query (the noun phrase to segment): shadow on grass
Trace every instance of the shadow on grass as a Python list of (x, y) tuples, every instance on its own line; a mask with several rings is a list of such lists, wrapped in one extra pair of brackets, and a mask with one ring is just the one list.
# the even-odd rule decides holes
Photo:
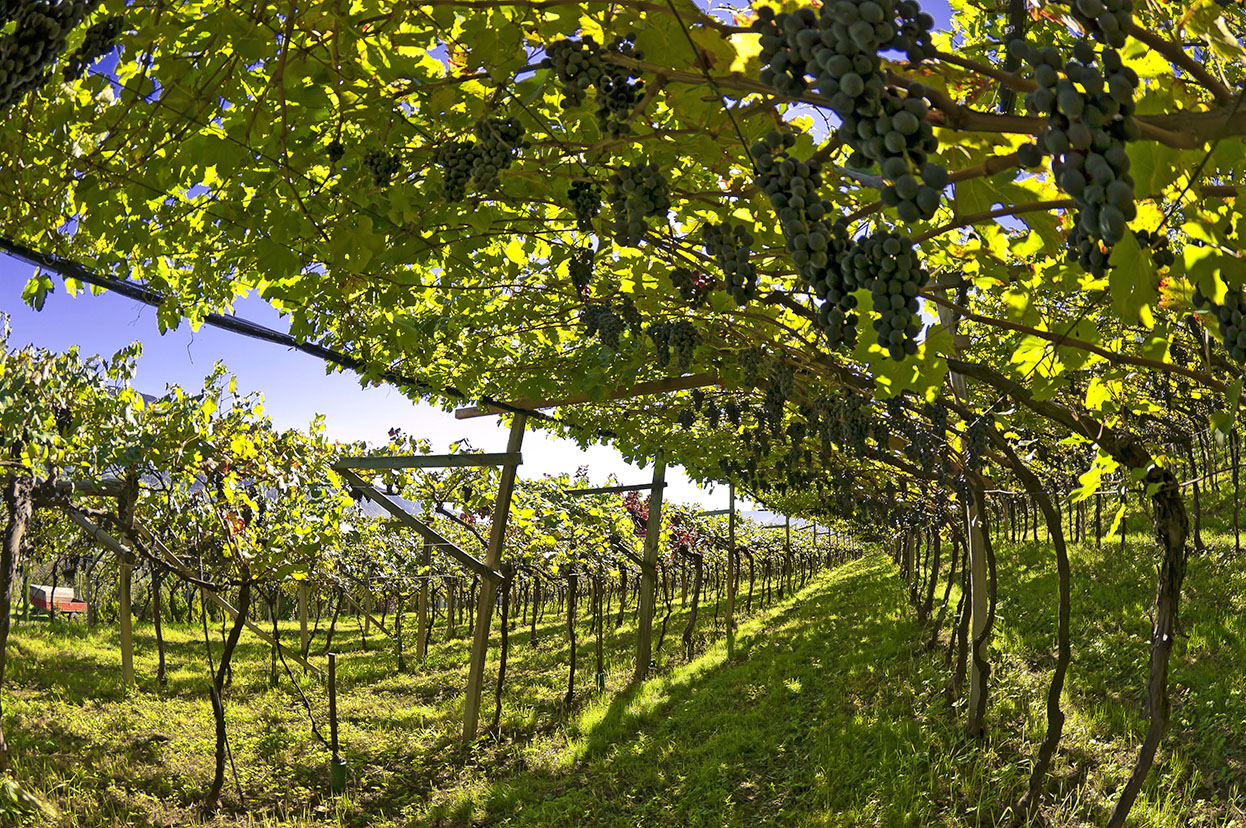
[(734, 660), (728, 661), (721, 641), (698, 660), (590, 706), (569, 730), (569, 748), (559, 760), (493, 782), (470, 803), (460, 799), (432, 809), (414, 824), (445, 825), (487, 824), (559, 826), (860, 824), (917, 825), (932, 808), (924, 792), (929, 781), (928, 736), (912, 716), (913, 695), (897, 686), (913, 680), (912, 669), (930, 658), (913, 648), (918, 629), (903, 610), (903, 593), (886, 560), (875, 555), (809, 585), (796, 602), (743, 625)]

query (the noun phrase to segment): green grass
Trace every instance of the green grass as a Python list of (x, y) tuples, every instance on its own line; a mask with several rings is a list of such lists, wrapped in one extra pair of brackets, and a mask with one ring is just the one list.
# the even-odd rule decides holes
[[(722, 641), (707, 642), (692, 663), (673, 657), (653, 680), (628, 688), (633, 629), (609, 632), (606, 693), (593, 692), (592, 640), (581, 626), (577, 705), (563, 710), (567, 651), (560, 623), (545, 625), (539, 648), (528, 647), (526, 630), (515, 635), (500, 738), (484, 738), (469, 752), (456, 745), (467, 657), (465, 640), (439, 642), (424, 666), (401, 675), (389, 650), (361, 651), (353, 619), (339, 629), (341, 733), (351, 770), (350, 792), (336, 799), (327, 795), (327, 753), (310, 735), (307, 718), (288, 683), (269, 688), (267, 647), (245, 634), (228, 697), (231, 741), (245, 808), (230, 776), (218, 825), (467, 826), (980, 826), (996, 824), (1024, 786), (1045, 722), (1044, 702), (1054, 651), (1055, 579), (1051, 550), (1035, 542), (998, 545), (1000, 596), (987, 739), (976, 745), (961, 737), (962, 710), (947, 703), (942, 650), (929, 651), (890, 561), (877, 553), (815, 578), (801, 593), (744, 621), (731, 660)], [(196, 630), (171, 630), (169, 689), (154, 687), (154, 645), (146, 629), (138, 638), (140, 688), (126, 697), (118, 687), (116, 633), (73, 628), (15, 630), (5, 708), (18, 779), (49, 796), (63, 811), (61, 826), (180, 825), (192, 821), (211, 774), (211, 721), (202, 638)], [(1232, 559), (1231, 538), (1204, 531), (1213, 551), (1191, 559), (1182, 621), (1187, 634), (1174, 650), (1172, 729), (1132, 818), (1134, 826), (1246, 826), (1246, 558)], [(1127, 544), (1074, 549), (1073, 657), (1064, 702), (1069, 718), (1046, 805), (1034, 825), (1073, 826), (1103, 824), (1133, 760), (1141, 734), (1155, 553), (1141, 534)], [(309, 679), (303, 683), (321, 725), (325, 724), (324, 688)], [(664, 653), (676, 652), (682, 617), (671, 618)]]

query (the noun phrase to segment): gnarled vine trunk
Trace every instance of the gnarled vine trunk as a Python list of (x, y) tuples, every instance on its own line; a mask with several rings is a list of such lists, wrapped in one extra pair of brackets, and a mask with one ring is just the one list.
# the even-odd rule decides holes
[(1171, 471), (1152, 464), (1144, 480), (1152, 496), (1153, 522), (1162, 557), (1158, 569), (1147, 695), (1149, 716), (1148, 728), (1130, 777), (1122, 790), (1107, 826), (1111, 828), (1121, 828), (1154, 762), (1155, 755), (1169, 724), (1170, 706), (1168, 691), (1168, 676), (1170, 659), (1179, 620), (1180, 593), (1185, 574), (1187, 558), (1186, 541), (1190, 526), (1180, 494), (1180, 485)]
[(210, 811), (217, 809), (224, 782), (227, 735), (223, 691), (227, 672), (242, 629), (245, 624), (251, 601), (251, 581), (244, 574), (238, 596), (237, 615), (226, 639), (220, 661), (214, 673), (211, 696), (215, 725), (215, 770), (212, 784), (205, 801), (205, 808)]
[(1071, 573), (1065, 540), (1061, 527), (1060, 516), (1039, 480), (1015, 453), (1004, 437), (993, 432), (992, 437), (1004, 453), (1018, 478), (1036, 501), (1046, 520), (1052, 545), (1056, 556), (1058, 584), (1057, 615), (1057, 658), (1046, 701), (1047, 728), (1030, 776), (1026, 792), (1014, 806), (1012, 824), (1019, 827), (1040, 804), (1044, 790), (1043, 784), (1062, 735), (1065, 716), (1059, 704), (1071, 655), (1070, 630), (1071, 602)]
[[(2, 688), (7, 658), (7, 640), (9, 633), (11, 617), (11, 593), (15, 570), (24, 537), (33, 513), (33, 478), (25, 473), (11, 476), (6, 483), (3, 495), (8, 516), (3, 539), (3, 546), (0, 550), (0, 688)], [(7, 771), (9, 767), (9, 750), (3, 727), (3, 711), (2, 694), (0, 694), (0, 771)]]

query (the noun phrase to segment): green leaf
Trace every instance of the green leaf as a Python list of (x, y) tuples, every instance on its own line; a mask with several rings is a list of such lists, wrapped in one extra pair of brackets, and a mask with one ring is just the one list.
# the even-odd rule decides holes
[(1109, 288), (1114, 308), (1123, 321), (1129, 324), (1140, 324), (1150, 329), (1155, 323), (1153, 308), (1158, 298), (1158, 286), (1154, 266), (1150, 256), (1142, 250), (1133, 232), (1126, 232), (1124, 238), (1114, 246), (1110, 257)]
[(1230, 385), (1226, 397), (1226, 410), (1212, 413), (1210, 420), (1212, 428), (1226, 437), (1231, 433), (1235, 421), (1244, 380), (1240, 378)]

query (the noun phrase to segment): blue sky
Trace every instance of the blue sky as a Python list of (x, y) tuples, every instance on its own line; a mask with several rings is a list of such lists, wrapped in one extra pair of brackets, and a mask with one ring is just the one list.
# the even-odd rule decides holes
[[(144, 345), (135, 382), (140, 391), (158, 394), (170, 383), (196, 388), (219, 360), (236, 375), (241, 391), (262, 393), (270, 416), (278, 427), (303, 427), (317, 414), (323, 414), (331, 438), (383, 443), (391, 426), (432, 441), (435, 451), (445, 450), (450, 442), (466, 438), (480, 450), (503, 450), (507, 434), (494, 417), (457, 421), (452, 415), (424, 404), (415, 404), (389, 387), (361, 389), (353, 373), (326, 374), (321, 361), (277, 346), (205, 327), (192, 333), (187, 326), (160, 336), (153, 309), (113, 294), (68, 296), (59, 282), (39, 313), (22, 303), (21, 292), (33, 268), (0, 253), (0, 312), (9, 315), (12, 327), (10, 344), (19, 347), (29, 343), (59, 351), (76, 344), (86, 353), (110, 354), (136, 340)], [(531, 431), (525, 439), (522, 478), (538, 477), (546, 473), (572, 472), (586, 464), (595, 483), (614, 473), (624, 483), (645, 482), (652, 474), (624, 462), (617, 451), (601, 445), (582, 452), (574, 443)], [(668, 497), (676, 501), (698, 503), (709, 509), (726, 507), (726, 487), (703, 491), (676, 467), (668, 470)], [(287, 327), (272, 308), (257, 299), (246, 299), (237, 304), (236, 315), (283, 331)], [(946, 28), (952, 14), (945, 0), (927, 0), (921, 4), (935, 19), (937, 28)]]
[[(18, 260), (0, 255), (0, 313), (9, 314), (12, 328), (9, 345), (18, 348), (28, 343), (58, 351), (77, 344), (85, 353), (110, 354), (136, 340), (144, 345), (134, 384), (144, 392), (158, 394), (170, 383), (199, 388), (216, 361), (224, 362), (237, 379), (242, 392), (262, 392), (268, 412), (278, 427), (304, 427), (317, 413), (325, 416), (328, 434), (335, 439), (384, 443), (391, 426), (432, 441), (435, 451), (444, 451), (452, 441), (467, 438), (479, 450), (503, 451), (508, 434), (495, 417), (458, 421), (450, 414), (425, 404), (415, 404), (390, 387), (361, 388), (354, 373), (326, 374), (322, 361), (278, 346), (206, 327), (192, 333), (187, 325), (160, 336), (153, 309), (114, 294), (68, 296), (60, 284), (39, 313), (22, 303), (20, 292), (34, 269)], [(623, 461), (617, 450), (599, 445), (582, 452), (576, 444), (531, 430), (525, 438), (522, 478), (538, 477), (546, 473), (572, 472), (587, 464), (592, 481), (600, 482), (613, 472), (624, 484), (650, 481), (651, 469), (642, 470)], [(726, 487), (704, 492), (676, 468), (668, 470), (668, 499), (701, 504), (707, 508), (726, 508)], [(258, 299), (248, 298), (237, 304), (236, 315), (283, 331), (287, 328), (274, 309)]]

